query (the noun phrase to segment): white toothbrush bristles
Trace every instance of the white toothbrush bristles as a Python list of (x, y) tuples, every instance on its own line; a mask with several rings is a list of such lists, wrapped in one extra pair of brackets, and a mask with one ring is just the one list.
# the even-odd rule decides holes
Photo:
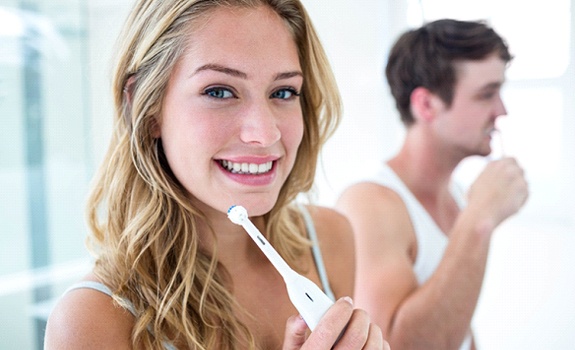
[(234, 223), (238, 225), (242, 225), (248, 217), (247, 211), (244, 207), (236, 205), (232, 205), (228, 210), (228, 218)]

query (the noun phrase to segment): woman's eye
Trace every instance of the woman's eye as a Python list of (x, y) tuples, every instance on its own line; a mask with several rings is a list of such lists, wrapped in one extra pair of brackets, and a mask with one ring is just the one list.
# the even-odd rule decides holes
[(285, 88), (287, 89), (281, 89), (276, 91), (272, 93), (271, 98), (284, 99), (290, 99), (300, 95), (295, 89), (289, 88)]
[(203, 94), (213, 98), (222, 99), (232, 98), (235, 96), (234, 95), (229, 89), (216, 87), (217, 88), (212, 88), (206, 89)]

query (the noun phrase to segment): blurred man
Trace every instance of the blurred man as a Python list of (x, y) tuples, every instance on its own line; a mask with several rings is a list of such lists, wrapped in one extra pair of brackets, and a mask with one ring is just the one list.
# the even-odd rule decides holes
[(504, 40), (492, 29), (481, 22), (439, 20), (402, 34), (392, 49), (386, 69), (386, 76), (402, 120), (407, 130), (404, 142), (399, 152), (385, 163), (374, 177), (368, 181), (355, 184), (344, 191), (336, 206), (351, 219), (357, 239), (357, 268), (356, 303), (369, 311), (393, 349), (475, 349), (470, 325), (482, 286), (491, 237), (497, 226), (520, 209), (528, 198), (528, 187), (522, 170), (514, 158), (505, 158), (489, 163), (470, 188), (465, 201), (452, 185), (452, 175), (458, 164), (467, 157), (477, 155), (488, 156), (491, 151), (490, 143), (497, 118), (507, 113), (500, 94), (507, 66), (512, 57)]

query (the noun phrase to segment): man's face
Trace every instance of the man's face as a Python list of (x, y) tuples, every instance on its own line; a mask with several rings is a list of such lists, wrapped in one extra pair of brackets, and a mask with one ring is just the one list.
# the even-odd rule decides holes
[(456, 65), (457, 77), (452, 104), (448, 107), (444, 104), (440, 110), (435, 125), (437, 133), (447, 142), (458, 148), (462, 152), (464, 157), (472, 155), (489, 155), (491, 151), (490, 143), (495, 127), (495, 123), (497, 118), (507, 113), (500, 94), (501, 87), (505, 79), (506, 63), (495, 54), (482, 60), (476, 61), (464, 61)]

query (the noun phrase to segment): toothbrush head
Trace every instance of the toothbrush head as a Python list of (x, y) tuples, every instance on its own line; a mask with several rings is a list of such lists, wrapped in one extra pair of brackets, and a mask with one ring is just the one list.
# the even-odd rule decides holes
[(228, 210), (228, 218), (234, 223), (238, 225), (242, 225), (242, 224), (246, 219), (247, 221), (248, 215), (247, 210), (243, 207), (238, 205), (232, 205)]

